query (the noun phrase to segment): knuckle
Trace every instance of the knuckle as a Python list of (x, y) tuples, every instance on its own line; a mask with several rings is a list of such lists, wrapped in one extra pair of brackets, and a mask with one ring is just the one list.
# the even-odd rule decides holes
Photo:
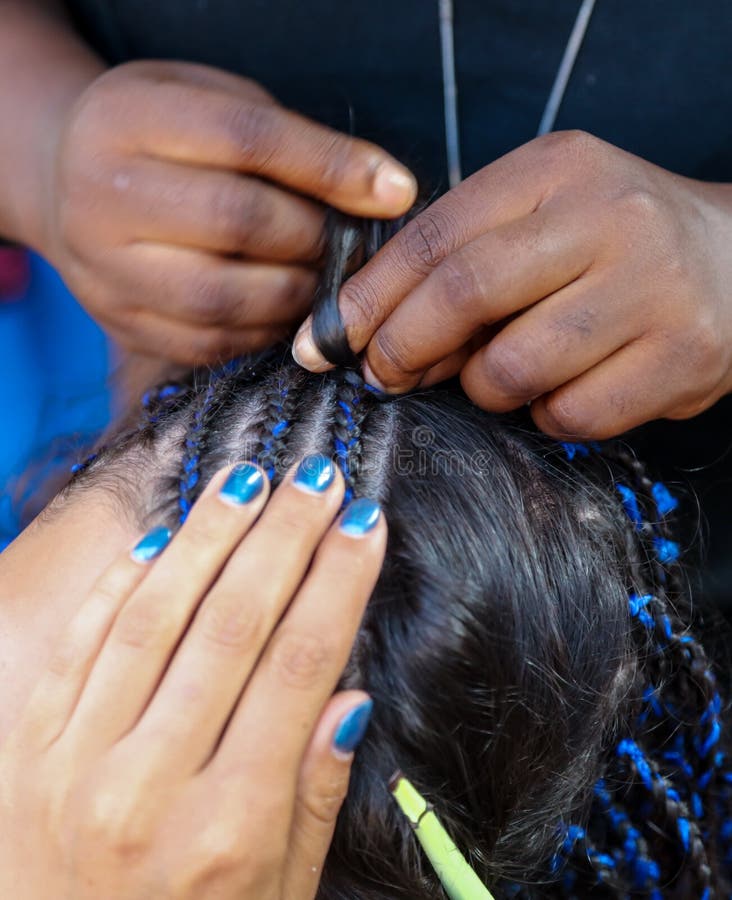
[(429, 209), (417, 216), (404, 230), (404, 258), (410, 268), (420, 275), (434, 268), (442, 261), (454, 241), (455, 227), (446, 214), (435, 209)]
[(698, 319), (693, 328), (682, 337), (677, 353), (694, 372), (695, 377), (691, 380), (697, 388), (707, 387), (711, 389), (721, 381), (725, 374), (725, 349), (722, 337), (722, 331), (711, 317)]
[[(189, 314), (198, 321), (219, 324), (228, 320), (232, 312), (232, 302), (229, 294), (222, 282), (216, 279), (211, 272), (192, 281), (189, 287), (187, 305)], [(207, 333), (201, 333), (200, 337)]]
[(232, 348), (232, 335), (222, 328), (210, 328), (205, 330), (194, 330), (188, 341), (184, 356), (184, 361), (195, 364), (215, 362), (220, 362)]
[(714, 397), (706, 397), (687, 403), (681, 403), (676, 405), (666, 414), (666, 418), (674, 420), (681, 420), (693, 418), (704, 412), (711, 406), (714, 401)]
[(486, 294), (488, 289), (484, 277), (465, 251), (456, 258), (448, 257), (438, 266), (431, 278), (436, 280), (434, 295), (446, 314), (451, 318), (468, 314), (473, 318), (475, 314), (476, 300), (481, 300)]
[(361, 279), (357, 274), (342, 285), (339, 294), (339, 304), (350, 324), (359, 323), (367, 323), (379, 321), (381, 317), (381, 305), (379, 293), (373, 287), (368, 280)]
[(119, 644), (137, 650), (145, 650), (155, 647), (168, 640), (176, 625), (174, 616), (171, 612), (169, 598), (159, 595), (147, 594), (122, 612), (115, 627), (115, 638)]
[(234, 828), (212, 828), (206, 831), (205, 839), (200, 843), (196, 856), (198, 860), (198, 867), (202, 875), (222, 875), (243, 868), (247, 858), (245, 843)]
[(310, 509), (308, 498), (297, 491), (291, 491), (286, 508), (284, 504), (273, 505), (267, 513), (267, 528), (272, 535), (276, 535), (279, 546), (290, 551), (295, 547), (306, 543), (309, 539), (313, 526), (313, 522), (309, 520), (307, 515), (299, 514), (299, 510)]
[(213, 514), (210, 509), (199, 506), (198, 511), (204, 515), (189, 516), (177, 539), (179, 543), (184, 545), (183, 552), (189, 562), (189, 571), (192, 571), (201, 556), (201, 551), (221, 544), (222, 538), (222, 532), (220, 527), (217, 528), (213, 518)]
[(350, 140), (338, 134), (333, 134), (326, 139), (319, 150), (316, 162), (316, 170), (318, 174), (320, 193), (324, 195), (337, 193), (348, 179), (353, 163), (353, 152)]
[(239, 249), (247, 244), (263, 225), (259, 192), (250, 185), (240, 191), (235, 192), (228, 186), (213, 193), (209, 205), (214, 230), (225, 239), (232, 249)]
[(249, 609), (245, 610), (240, 597), (231, 596), (227, 598), (217, 598), (215, 602), (203, 607), (200, 614), (200, 625), (202, 638), (217, 649), (233, 650), (237, 653), (252, 647), (259, 645), (263, 629), (262, 619), (257, 615), (253, 615)]
[(323, 636), (290, 631), (284, 631), (275, 642), (272, 652), (272, 663), (276, 673), (283, 683), (289, 687), (306, 690), (315, 686), (327, 671), (332, 654)]
[(120, 859), (130, 862), (138, 860), (149, 851), (151, 836), (143, 817), (138, 810), (142, 807), (137, 801), (135, 792), (128, 793), (103, 787), (98, 787), (91, 795), (85, 812), (82, 817), (82, 829), (90, 840), (90, 846), (100, 848)]
[(225, 137), (234, 148), (245, 164), (259, 168), (262, 162), (260, 156), (262, 147), (267, 145), (271, 135), (274, 106), (255, 102), (253, 103), (233, 103), (224, 109), (222, 126)]
[(84, 658), (76, 641), (68, 637), (62, 639), (55, 649), (47, 665), (48, 673), (61, 680), (71, 679), (84, 668)]
[(664, 205), (660, 197), (652, 191), (644, 187), (632, 187), (622, 192), (616, 200), (622, 215), (622, 220), (626, 224), (631, 221), (644, 223), (657, 218), (663, 213)]
[(348, 792), (349, 780), (349, 771), (346, 767), (344, 770), (340, 770), (329, 778), (312, 785), (301, 795), (301, 804), (310, 819), (329, 828), (336, 819)]
[(592, 423), (580, 409), (574, 404), (570, 398), (564, 397), (560, 394), (555, 396), (548, 396), (545, 405), (545, 411), (554, 431), (563, 436), (584, 438), (593, 436)]
[(570, 171), (596, 154), (602, 142), (590, 134), (578, 129), (572, 129), (563, 131), (551, 132), (534, 139), (531, 143), (532, 148), (537, 151), (541, 165), (548, 170), (557, 172)]
[(483, 367), (487, 380), (498, 388), (501, 393), (508, 397), (515, 398), (533, 398), (540, 390), (534, 367), (528, 358), (524, 348), (516, 347), (506, 340), (496, 339), (490, 343), (483, 356)]
[(389, 386), (392, 378), (401, 374), (411, 374), (413, 370), (409, 367), (408, 348), (398, 333), (394, 333), (393, 329), (383, 328), (376, 333), (369, 349), (369, 360), (378, 376)]

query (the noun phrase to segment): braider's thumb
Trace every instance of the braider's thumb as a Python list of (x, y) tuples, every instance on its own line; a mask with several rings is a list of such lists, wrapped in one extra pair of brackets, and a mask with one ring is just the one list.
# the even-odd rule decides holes
[(297, 797), (285, 874), (283, 896), (284, 900), (308, 900), (315, 897), (339, 812), (347, 793), (354, 752), (366, 732), (373, 702), (361, 691), (346, 691), (331, 698), (320, 719), (304, 757), (300, 772)]

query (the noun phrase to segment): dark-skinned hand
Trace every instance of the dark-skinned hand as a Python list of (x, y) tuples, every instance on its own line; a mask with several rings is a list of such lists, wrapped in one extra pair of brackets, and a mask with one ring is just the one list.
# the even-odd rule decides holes
[[(458, 374), (468, 395), (485, 410), (509, 411), (529, 402), (538, 427), (557, 437), (606, 438), (658, 417), (688, 418), (704, 410), (732, 389), (732, 186), (704, 183), (675, 175), (585, 133), (568, 131), (537, 139), (478, 171), (418, 215), (341, 288), (339, 303), (352, 349), (363, 354), (365, 377), (373, 384), (395, 394)], [(316, 372), (329, 367), (312, 344), (309, 318), (296, 338), (295, 357)]]

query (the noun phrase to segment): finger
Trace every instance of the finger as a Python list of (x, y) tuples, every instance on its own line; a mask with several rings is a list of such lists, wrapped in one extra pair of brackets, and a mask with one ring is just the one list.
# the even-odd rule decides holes
[(427, 388), (445, 381), (457, 375), (475, 352), (486, 344), (498, 332), (498, 328), (487, 327), (479, 329), (476, 333), (465, 345), (425, 372), (419, 383), (419, 388)]
[(57, 642), (53, 654), (33, 691), (16, 728), (14, 736), (24, 742), (31, 740), (33, 746), (40, 749), (49, 745), (62, 733), (73, 713), (91, 670), (117, 614), (129, 597), (141, 583), (147, 574), (146, 564), (151, 563), (163, 549), (171, 536), (167, 529), (156, 528), (147, 534), (130, 553), (126, 553), (113, 562), (101, 575)]
[[(447, 257), (488, 231), (529, 216), (540, 209), (549, 190), (551, 166), (542, 165), (541, 143), (532, 142), (479, 171), (432, 204), (404, 227), (361, 269), (344, 284), (339, 295), (339, 305), (351, 348), (358, 353), (368, 344), (374, 333), (408, 295)], [(312, 342), (311, 323), (308, 318), (299, 332), (294, 347), (297, 361), (312, 371), (321, 371), (330, 367)]]
[(669, 409), (698, 404), (700, 395), (705, 396), (713, 392), (713, 386), (699, 385), (688, 369), (670, 354), (664, 336), (656, 340), (642, 338), (626, 346), (584, 374), (532, 403), (531, 412), (537, 426), (551, 436), (561, 439), (588, 438), (600, 440), (615, 436), (637, 426), (667, 414)]
[(275, 326), (290, 325), (302, 317), (311, 306), (317, 281), (316, 273), (304, 267), (224, 259), (213, 254), (163, 244), (137, 243), (117, 250), (106, 264), (107, 276), (114, 281), (116, 291), (129, 299), (131, 309), (149, 309), (157, 314), (197, 326), (222, 326), (228, 329), (249, 328), (271, 328)]
[(284, 801), (291, 795), (293, 803), (300, 761), (325, 704), (334, 690), (348, 658), (362, 615), (379, 573), (385, 552), (386, 526), (377, 504), (364, 498), (352, 503), (328, 533), (319, 548), (309, 575), (267, 646), (234, 713), (211, 764), (212, 773), (222, 778), (241, 777), (242, 773), (258, 771), (265, 780), (278, 779), (282, 787)]
[(406, 297), (374, 334), (366, 349), (364, 375), (371, 384), (391, 392), (403, 392), (416, 386), (425, 370), (461, 348), (478, 329), (506, 318), (548, 296), (576, 279), (588, 269), (594, 260), (596, 240), (589, 236), (583, 213), (547, 204), (529, 216), (494, 229), (462, 247), (442, 262)]
[(98, 186), (94, 194), (94, 203), (99, 206), (105, 199), (116, 215), (109, 225), (115, 232), (132, 234), (136, 240), (186, 246), (221, 253), (241, 254), (254, 259), (292, 263), (317, 261), (323, 252), (325, 211), (321, 206), (257, 178), (223, 171), (186, 166), (151, 158), (135, 158), (125, 167), (116, 166), (110, 179)]
[(257, 351), (278, 344), (287, 334), (287, 328), (269, 329), (264, 328), (228, 330), (222, 326), (208, 328), (201, 326), (189, 326), (146, 311), (129, 314), (125, 322), (112, 317), (97, 316), (101, 324), (106, 324), (121, 345), (131, 351), (146, 353), (157, 358), (163, 358), (184, 366), (208, 364), (215, 365), (233, 358), (239, 354)]
[(229, 92), (178, 82), (160, 82), (151, 88), (149, 80), (141, 80), (137, 94), (126, 83), (127, 99), (117, 115), (126, 118), (117, 130), (129, 136), (133, 148), (149, 155), (202, 166), (232, 169), (261, 176), (356, 215), (389, 217), (400, 215), (410, 207), (416, 195), (416, 182), (409, 171), (376, 145), (343, 134), (260, 98), (238, 97)]
[(322, 715), (305, 755), (299, 777), (295, 810), (283, 880), (283, 895), (286, 900), (315, 897), (334, 831), (337, 817), (347, 793), (353, 753), (363, 737), (370, 715), (372, 704), (367, 694), (355, 690), (338, 694), (332, 698)]
[(231, 558), (200, 608), (149, 707), (135, 731), (134, 739), (143, 742), (147, 757), (157, 757), (160, 766), (191, 772), (198, 770), (211, 755), (266, 642), (303, 579), (317, 547), (341, 505), (344, 491), (343, 479), (334, 462), (325, 456), (306, 457), (295, 471), (291, 471), (274, 494), (262, 516)]
[(160, 559), (141, 586), (127, 601), (117, 616), (91, 673), (68, 728), (68, 733), (74, 732), (78, 743), (88, 748), (109, 746), (132, 728), (148, 704), (162, 675), (197, 607), (219, 574), (227, 559), (255, 521), (268, 497), (269, 481), (261, 470), (248, 462), (217, 473)]
[(127, 65), (128, 71), (134, 70), (134, 75), (158, 83), (167, 82), (193, 84), (216, 90), (224, 90), (243, 100), (258, 100), (265, 103), (276, 103), (275, 98), (259, 83), (219, 68), (194, 63), (171, 60), (139, 60)]
[(630, 287), (624, 289), (614, 272), (614, 285), (609, 283), (606, 275), (596, 276), (590, 273), (528, 310), (505, 326), (489, 343), (478, 350), (465, 365), (461, 376), (463, 387), (476, 404), (487, 410), (502, 412), (514, 409), (578, 377), (645, 332), (652, 309)]

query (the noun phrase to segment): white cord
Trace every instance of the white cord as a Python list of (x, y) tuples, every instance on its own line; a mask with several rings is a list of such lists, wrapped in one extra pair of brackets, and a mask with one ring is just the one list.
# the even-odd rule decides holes
[(569, 39), (541, 120), (537, 134), (541, 136), (552, 131), (578, 54), (581, 47), (597, 0), (583, 0), (582, 4)]
[(457, 85), (455, 68), (453, 0), (439, 0), (439, 9), (442, 65), (444, 100), (444, 115), (449, 184), (451, 189), (462, 181), (458, 122)]
[[(458, 118), (457, 89), (454, 42), (454, 9), (453, 0), (439, 0), (439, 9), (446, 146), (449, 183), (451, 189), (462, 181)], [(553, 130), (579, 51), (583, 42), (597, 0), (583, 0), (567, 44), (539, 125), (538, 135), (543, 135)]]

